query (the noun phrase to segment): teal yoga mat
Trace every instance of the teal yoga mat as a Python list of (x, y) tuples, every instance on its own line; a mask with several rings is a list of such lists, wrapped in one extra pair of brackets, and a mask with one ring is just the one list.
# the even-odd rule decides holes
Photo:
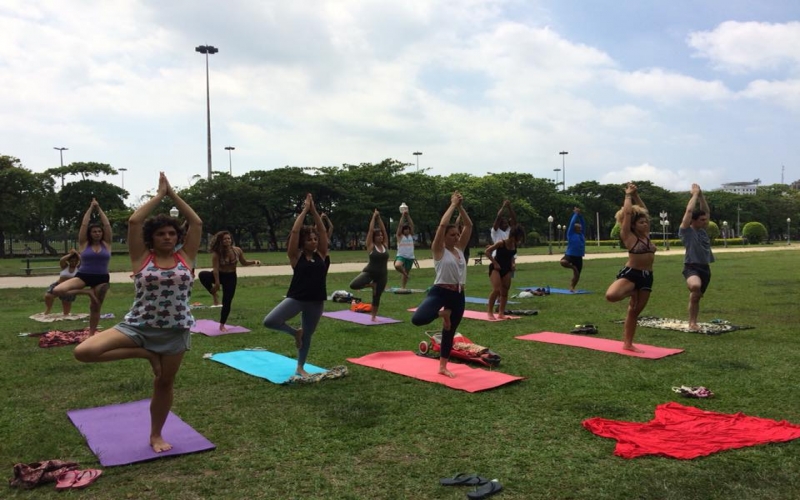
[[(592, 292), (585, 290), (576, 290), (572, 292), (568, 289), (559, 288), (555, 288), (551, 287), (549, 292), (552, 294), (562, 294), (569, 295), (584, 294), (588, 294)], [(523, 290), (534, 291), (538, 288), (547, 288), (545, 287), (517, 287), (518, 290)]]
[[(210, 359), (236, 369), (253, 376), (266, 379), (276, 384), (284, 384), (294, 375), (297, 365), (297, 360), (265, 350), (242, 350), (230, 352), (214, 354)], [(306, 363), (304, 367), (309, 374), (324, 373), (326, 369)]]

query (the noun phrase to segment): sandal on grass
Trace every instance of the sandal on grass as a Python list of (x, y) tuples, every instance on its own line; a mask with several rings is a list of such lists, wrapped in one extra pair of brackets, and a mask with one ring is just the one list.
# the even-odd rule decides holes
[(701, 386), (697, 387), (681, 386), (679, 387), (672, 387), (673, 391), (685, 397), (692, 398), (710, 398), (714, 396), (714, 393), (705, 387)]
[(447, 486), (474, 486), (486, 484), (490, 480), (477, 475), (471, 475), (463, 473), (459, 473), (451, 478), (440, 478), (440, 485)]
[(494, 479), (479, 487), (475, 491), (467, 492), (467, 497), (472, 500), (479, 500), (487, 498), (503, 490), (503, 485), (496, 479)]

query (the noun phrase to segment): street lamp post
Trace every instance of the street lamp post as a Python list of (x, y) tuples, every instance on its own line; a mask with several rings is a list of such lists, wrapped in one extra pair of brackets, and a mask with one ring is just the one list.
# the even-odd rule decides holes
[[(63, 169), (64, 164), (63, 161), (63, 151), (68, 150), (68, 148), (64, 147), (54, 147), (55, 150), (59, 150), (60, 154), (60, 164)], [(64, 185), (64, 175), (62, 171), (61, 180), (61, 186), (63, 189)]]
[(561, 243), (562, 237), (561, 239), (562, 230), (562, 226), (563, 225), (559, 224), (555, 227), (557, 227), (557, 234), (558, 246), (560, 249), (561, 245)]
[(565, 156), (569, 153), (566, 151), (562, 151), (559, 153), (562, 157), (562, 177), (563, 181), (562, 190), (566, 190), (565, 169)]
[(232, 157), (232, 151), (236, 148), (232, 146), (225, 146), (227, 147), (223, 148), (229, 152), (229, 173), (232, 177), (232, 160), (231, 155)]
[(129, 169), (122, 167), (124, 168), (120, 168), (116, 169), (120, 172), (121, 178), (121, 187), (124, 191), (125, 186), (124, 183), (124, 173)]
[(547, 217), (549, 233), (548, 240), (548, 254), (551, 255), (553, 254), (552, 249), (553, 226), (553, 223), (554, 219), (552, 215)]
[(413, 154), (416, 158), (416, 167), (417, 173), (419, 170), (419, 158), (423, 153), (419, 151), (417, 151), (413, 152)]
[(728, 223), (727, 221), (723, 221), (722, 223), (723, 227), (723, 233), (724, 247), (727, 248), (727, 237), (728, 227)]
[(219, 52), (218, 48), (208, 45), (201, 45), (195, 48), (195, 51), (205, 55), (206, 63), (207, 102), (207, 142), (208, 180), (211, 180), (212, 176), (212, 165), (211, 142), (210, 111), (210, 99), (209, 76), (209, 69), (208, 56)]
[(556, 188), (559, 184), (559, 172), (561, 172), (561, 170), (560, 168), (553, 169), (554, 173), (555, 171), (555, 182)]
[(665, 211), (661, 211), (659, 214), (660, 219), (660, 223), (662, 227), (662, 235), (664, 248), (667, 250), (669, 249), (667, 237), (667, 232), (669, 224), (668, 217), (668, 213)]
[(790, 236), (790, 227), (791, 219), (789, 218), (786, 219), (787, 225), (787, 245), (791, 245)]
[(179, 210), (175, 207), (174, 206), (169, 210), (170, 216), (172, 216), (174, 218), (178, 217), (179, 213)]

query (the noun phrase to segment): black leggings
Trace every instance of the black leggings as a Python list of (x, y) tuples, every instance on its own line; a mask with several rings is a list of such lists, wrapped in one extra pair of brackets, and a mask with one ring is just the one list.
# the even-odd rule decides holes
[[(230, 312), (233, 299), (235, 294), (237, 283), (237, 276), (236, 272), (219, 272), (219, 280), (222, 291), (222, 307), (220, 315), (220, 324), (226, 324)], [(201, 271), (197, 276), (202, 284), (210, 293), (215, 283), (212, 271)]]

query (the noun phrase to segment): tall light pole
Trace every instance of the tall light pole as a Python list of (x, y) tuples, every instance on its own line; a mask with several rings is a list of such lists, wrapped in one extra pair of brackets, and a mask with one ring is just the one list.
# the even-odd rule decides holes
[(209, 77), (209, 68), (208, 57), (210, 53), (212, 55), (218, 52), (218, 48), (208, 45), (202, 45), (195, 48), (196, 51), (205, 55), (206, 63), (207, 102), (207, 142), (208, 180), (211, 180), (212, 176), (212, 165), (211, 142), (210, 111), (210, 100)]
[(232, 160), (231, 155), (232, 157), (232, 151), (236, 148), (232, 146), (225, 146), (227, 147), (223, 148), (229, 152), (229, 172), (232, 177)]
[(569, 153), (566, 151), (562, 151), (559, 153), (562, 157), (562, 175), (563, 183), (562, 190), (566, 190), (565, 169), (565, 156)]
[(419, 155), (420, 157), (423, 153), (419, 151), (416, 151), (412, 153), (414, 154), (412, 155), (416, 156), (416, 163), (417, 173), (419, 170)]
[(120, 172), (121, 178), (121, 187), (124, 191), (125, 186), (124, 183), (124, 173), (129, 169), (125, 168), (120, 168), (116, 169)]
[(737, 234), (736, 235), (737, 237), (741, 237), (740, 218), (741, 207), (737, 203), (737, 223), (736, 230)]
[(723, 221), (722, 223), (723, 227), (723, 233), (724, 247), (727, 248), (727, 237), (728, 227), (728, 223), (727, 221)]
[(556, 168), (552, 170), (555, 172), (555, 182), (556, 188), (559, 184), (559, 171), (560, 173), (562, 169), (558, 168)]
[[(55, 150), (59, 150), (60, 154), (60, 164), (63, 169), (64, 164), (63, 161), (63, 151), (68, 150), (68, 148), (64, 147), (54, 147)], [(64, 185), (64, 175), (62, 172), (61, 179), (61, 186), (63, 189)]]
[(553, 227), (553, 223), (554, 219), (552, 215), (547, 217), (549, 231), (548, 244), (548, 254), (551, 255), (553, 254), (552, 249)]
[(667, 231), (669, 224), (668, 217), (668, 213), (665, 211), (661, 211), (659, 214), (660, 219), (660, 223), (662, 227), (662, 231), (663, 243), (666, 250), (669, 249), (667, 237)]
[(787, 225), (787, 245), (791, 245), (790, 236), (790, 227), (791, 219), (789, 218), (786, 219)]

